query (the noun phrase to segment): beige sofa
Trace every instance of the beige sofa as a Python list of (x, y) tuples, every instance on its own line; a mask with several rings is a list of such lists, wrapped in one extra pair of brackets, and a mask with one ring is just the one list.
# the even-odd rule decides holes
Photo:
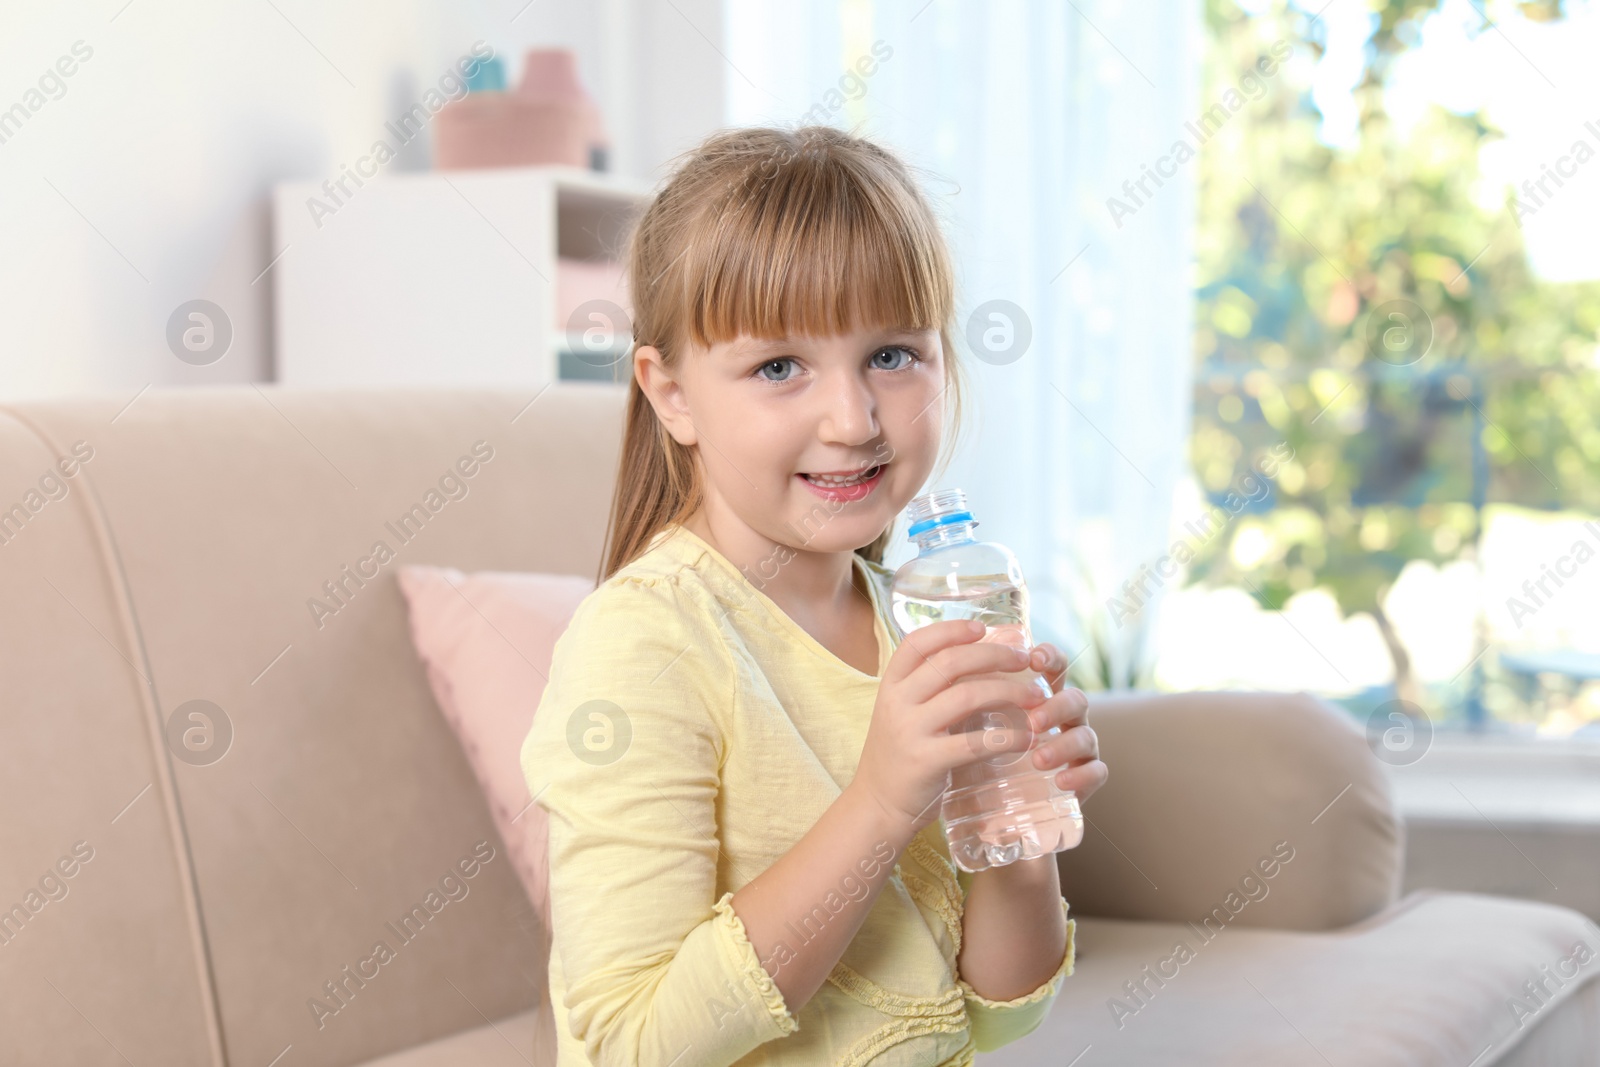
[[(0, 1063), (84, 1065), (515, 1065), (527, 1063), (545, 964), (536, 923), (458, 744), (438, 713), (413, 652), (393, 570), (403, 562), (593, 574), (618, 440), (621, 395), (606, 386), (565, 385), (540, 394), (382, 390), (305, 392), (249, 387), (159, 390), (0, 406), (0, 666), (5, 713), (0, 769)], [(1464, 894), (1395, 899), (1401, 842), (1388, 792), (1360, 739), (1327, 707), (1303, 696), (1217, 694), (1096, 698), (1094, 715), (1113, 780), (1087, 807), (1092, 829), (1062, 869), (1080, 926), (1078, 967), (1043, 1027), (983, 1061), (1011, 1064), (1600, 1064), (1600, 961), (1563, 963), (1581, 941), (1600, 951), (1596, 930), (1565, 909)], [(440, 482), (479, 441), (494, 449), (471, 478)], [(443, 884), (426, 922), (401, 918)]]

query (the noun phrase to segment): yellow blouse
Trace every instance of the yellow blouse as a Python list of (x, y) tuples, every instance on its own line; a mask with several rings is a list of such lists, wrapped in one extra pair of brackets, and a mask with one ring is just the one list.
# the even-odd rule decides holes
[[(953, 1067), (1033, 1031), (1047, 1014), (1074, 959), (1074, 921), (1067, 920), (1067, 949), (1055, 974), (1034, 992), (1003, 1003), (981, 997), (957, 973), (963, 903), (972, 877), (954, 867), (938, 820), (913, 837), (837, 966), (801, 1011), (792, 1014), (758, 957), (729, 901), (735, 891), (768, 868), (809, 830), (855, 774), (879, 680), (846, 664), (801, 628), (724, 556), (687, 528), (674, 525), (584, 600), (555, 646), (550, 676), (520, 756), (531, 794), (550, 814), (549, 854), (553, 940), (549, 969), (561, 1067), (719, 1067), (726, 1066)], [(890, 571), (857, 556), (873, 601), (880, 676), (898, 637), (889, 612)], [(819, 924), (865, 892), (865, 884), (847, 875), (808, 920)], [(893, 856), (886, 842), (877, 855), (859, 858), (863, 872)], [(791, 949), (817, 928), (800, 923)]]

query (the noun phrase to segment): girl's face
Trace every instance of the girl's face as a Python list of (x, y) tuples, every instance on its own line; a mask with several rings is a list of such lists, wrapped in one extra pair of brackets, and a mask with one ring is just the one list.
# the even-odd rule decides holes
[(671, 378), (662, 366), (658, 350), (643, 345), (638, 351), (640, 383), (674, 439), (695, 449), (709, 513), (719, 520), (733, 517), (766, 540), (809, 552), (849, 552), (870, 543), (890, 524), (925, 482), (934, 465), (942, 433), (945, 368), (939, 333), (879, 329), (828, 337), (768, 341), (745, 337), (688, 352)]

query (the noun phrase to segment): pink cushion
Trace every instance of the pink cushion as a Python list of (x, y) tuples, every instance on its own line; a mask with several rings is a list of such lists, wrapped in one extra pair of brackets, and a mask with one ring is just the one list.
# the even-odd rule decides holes
[(546, 947), (550, 933), (547, 854), (548, 814), (531, 800), (520, 764), (520, 753), (546, 682), (554, 645), (581, 600), (595, 587), (591, 580), (575, 576), (503, 572), (464, 573), (454, 568), (407, 564), (398, 569), (398, 582), (408, 604), (412, 639), (439, 707), (455, 732), (486, 795), (493, 819), (542, 925)]

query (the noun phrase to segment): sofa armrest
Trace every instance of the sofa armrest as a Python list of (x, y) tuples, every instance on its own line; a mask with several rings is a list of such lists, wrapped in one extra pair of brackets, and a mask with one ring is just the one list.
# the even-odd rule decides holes
[(1058, 855), (1064, 893), (1076, 915), (1183, 922), (1306, 930), (1337, 929), (1370, 916), (1398, 898), (1403, 837), (1387, 778), (1359, 731), (1342, 711), (1304, 693), (1211, 692), (1175, 694), (1091, 693), (1089, 718), (1110, 771), (1109, 782), (1084, 804), (1085, 838), (1081, 845)]

